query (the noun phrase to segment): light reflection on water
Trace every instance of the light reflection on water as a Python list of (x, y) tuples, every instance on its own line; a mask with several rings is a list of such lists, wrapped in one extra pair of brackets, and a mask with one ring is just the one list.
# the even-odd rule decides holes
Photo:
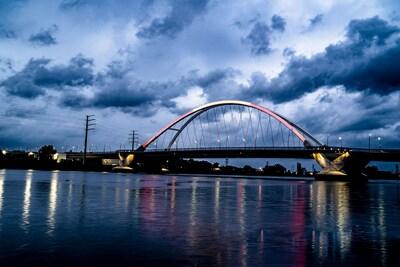
[(95, 262), (137, 264), (152, 266), (262, 266), (266, 264), (292, 266), (338, 266), (370, 265), (375, 266), (400, 266), (398, 252), (400, 248), (400, 182), (358, 184), (342, 182), (279, 181), (252, 179), (240, 179), (170, 176), (87, 173), (76, 172), (0, 170), (0, 263), (32, 263), (44, 265), (62, 265), (91, 264)]
[[(4, 179), (6, 172), (6, 170), (4, 169), (0, 169), (0, 220), (2, 216), (3, 201), (4, 187)], [(1, 223), (0, 221), (0, 225), (1, 227)]]
[(58, 185), (58, 176), (59, 172), (57, 171), (53, 171), (51, 175), (50, 186), (48, 212), (47, 220), (48, 224), (48, 234), (52, 234), (54, 230), (56, 222), (55, 214), (56, 212), (57, 205), (57, 201), (58, 193), (57, 195)]
[(25, 231), (26, 230), (29, 225), (30, 202), (31, 200), (31, 187), (33, 171), (32, 170), (28, 170), (26, 173), (25, 180), (25, 186), (23, 200), (22, 222), (22, 227)]

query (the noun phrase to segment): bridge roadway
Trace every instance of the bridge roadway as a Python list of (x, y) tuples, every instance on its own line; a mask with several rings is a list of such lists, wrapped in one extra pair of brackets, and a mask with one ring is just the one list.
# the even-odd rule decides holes
[[(400, 149), (371, 149), (340, 147), (330, 147), (322, 146), (320, 147), (310, 147), (306, 148), (300, 147), (224, 147), (217, 148), (215, 147), (203, 148), (177, 149), (164, 150), (162, 149), (147, 149), (143, 151), (138, 150), (134, 151), (130, 150), (118, 150), (114, 152), (95, 152), (87, 153), (87, 158), (110, 159), (119, 159), (118, 153), (124, 156), (130, 154), (135, 154), (135, 160), (144, 161), (149, 158), (154, 159), (183, 158), (277, 158), (312, 159), (312, 153), (321, 153), (331, 158), (334, 158), (348, 151), (351, 156), (360, 160), (373, 161), (400, 161)], [(77, 159), (83, 157), (83, 152), (67, 152), (67, 159)]]

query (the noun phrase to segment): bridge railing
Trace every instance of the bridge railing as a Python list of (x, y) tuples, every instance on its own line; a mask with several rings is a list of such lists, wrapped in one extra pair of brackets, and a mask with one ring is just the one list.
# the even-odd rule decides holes
[(170, 151), (168, 152), (181, 151), (217, 151), (238, 150), (298, 150), (300, 151), (305, 150), (308, 148), (300, 147), (263, 147), (251, 146), (231, 147), (224, 147), (220, 146), (222, 147), (207, 147), (187, 148), (181, 148), (161, 149), (146, 149), (146, 152), (163, 152)]
[[(400, 149), (378, 149), (358, 148), (346, 147), (324, 146), (300, 147), (284, 147), (262, 146), (261, 147), (255, 146), (249, 146), (231, 147), (227, 147), (222, 146), (218, 147), (208, 147), (186, 148), (179, 148), (163, 149), (147, 148), (144, 152), (170, 152), (199, 151), (223, 151), (238, 150), (247, 151), (251, 150), (264, 151), (318, 151), (324, 152), (322, 151), (343, 152), (369, 152), (373, 153), (400, 152)], [(132, 152), (132, 150), (117, 150), (116, 153), (120, 152), (125, 153)]]

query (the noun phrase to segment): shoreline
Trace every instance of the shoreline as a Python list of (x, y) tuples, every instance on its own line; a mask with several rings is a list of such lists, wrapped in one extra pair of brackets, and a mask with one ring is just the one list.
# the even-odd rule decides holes
[[(117, 172), (110, 170), (102, 169), (104, 170), (94, 169), (45, 169), (23, 168), (8, 168), (0, 167), (0, 170), (23, 170), (46, 171), (50, 171), (85, 172), (108, 173), (132, 174), (145, 175), (153, 175), (176, 176), (181, 176), (185, 177), (189, 176), (196, 177), (224, 178), (245, 179), (254, 180), (258, 179), (263, 180), (269, 180), (292, 181), (319, 181), (315, 177), (305, 176), (277, 176), (255, 175), (231, 174), (223, 174), (187, 173), (157, 173), (135, 172)], [(380, 178), (367, 178), (366, 180), (369, 182), (396, 182), (396, 181), (400, 183), (400, 179)], [(337, 182), (351, 182), (344, 180), (330, 180)], [(329, 180), (320, 180), (323, 181), (331, 181)]]
[[(286, 176), (258, 176), (246, 175), (248, 176), (242, 175), (225, 175), (227, 174), (222, 175), (210, 174), (211, 175), (203, 174), (174, 174), (170, 173), (172, 174), (164, 174), (162, 175), (171, 176), (192, 176), (197, 177), (224, 178), (244, 179), (255, 180), (259, 179), (262, 180), (267, 180), (290, 181), (312, 181), (335, 182), (352, 182), (349, 180), (350, 181), (342, 180), (318, 180), (313, 177), (300, 176), (296, 177)], [(400, 179), (389, 179), (373, 178), (369, 178), (365, 181), (369, 182), (374, 183), (378, 182), (391, 183), (395, 182), (400, 184)]]
[(239, 175), (231, 174), (233, 175), (227, 174), (200, 174), (180, 173), (169, 173), (167, 174), (163, 174), (161, 175), (172, 176), (190, 176), (201, 177), (230, 178), (254, 179), (271, 180), (289, 180), (310, 181), (314, 181), (315, 179), (314, 177), (298, 176), (269, 176), (259, 175), (261, 176), (253, 175)]

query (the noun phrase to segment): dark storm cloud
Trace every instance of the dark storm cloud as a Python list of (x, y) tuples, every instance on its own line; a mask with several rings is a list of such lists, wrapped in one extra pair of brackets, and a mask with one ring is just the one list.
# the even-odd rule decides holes
[(1, 58), (0, 56), (0, 72), (5, 72), (12, 71), (13, 69), (13, 65), (10, 59), (6, 58)]
[(62, 2), (61, 0), (60, 7), (62, 9), (67, 9), (76, 8), (81, 6), (87, 4), (87, 1), (85, 0), (63, 0)]
[(167, 84), (160, 83), (135, 81), (130, 81), (126, 79), (119, 81), (115, 80), (111, 83), (106, 83), (90, 102), (93, 107), (107, 108), (105, 107), (118, 107), (123, 108), (140, 106), (144, 106), (150, 104), (159, 99), (158, 95), (163, 95), (167, 89)]
[(0, 24), (0, 39), (12, 39), (16, 38), (16, 34), (15, 31), (12, 30), (7, 28), (6, 26)]
[(75, 109), (90, 108), (116, 108), (126, 113), (130, 113), (138, 116), (145, 117), (153, 115), (156, 111), (156, 104), (159, 105), (162, 98), (165, 94), (167, 84), (147, 82), (132, 81), (125, 77), (119, 80), (109, 80), (105, 82), (103, 81), (97, 84), (98, 89), (93, 96), (89, 97), (83, 95), (78, 92), (67, 92), (60, 101), (61, 106), (68, 107)]
[(310, 24), (310, 26), (308, 27), (312, 28), (321, 23), (322, 21), (324, 16), (322, 15), (324, 14), (317, 14), (317, 15), (309, 20)]
[(60, 101), (60, 105), (66, 107), (70, 107), (76, 109), (80, 109), (91, 106), (90, 105), (90, 104), (85, 96), (76, 92), (66, 92), (62, 97)]
[(380, 121), (375, 118), (366, 118), (355, 122), (353, 122), (349, 125), (339, 128), (338, 128), (336, 132), (340, 133), (341, 132), (361, 131), (377, 129), (384, 127), (386, 125), (384, 121)]
[(45, 94), (45, 90), (39, 86), (35, 85), (30, 77), (20, 76), (12, 76), (14, 77), (8, 79), (4, 82), (1, 85), (6, 88), (6, 92), (10, 95), (18, 96), (23, 98), (32, 99)]
[(194, 19), (205, 11), (209, 0), (186, 1), (184, 0), (175, 0), (177, 1), (172, 1), (171, 6), (172, 10), (166, 17), (153, 19), (149, 26), (143, 26), (137, 33), (138, 38), (150, 39), (155, 38), (163, 36), (173, 38), (187, 26), (191, 24)]
[(282, 17), (278, 15), (273, 15), (271, 19), (271, 28), (278, 31), (283, 32), (285, 31), (286, 23), (285, 19)]
[[(323, 86), (331, 86), (344, 85), (348, 91), (362, 91), (367, 94), (372, 93), (384, 95), (400, 89), (400, 69), (393, 66), (393, 62), (400, 62), (400, 39), (395, 34), (399, 32), (399, 28), (389, 24), (378, 17), (375, 17), (363, 20), (354, 20), (349, 23), (347, 30), (347, 38), (344, 42), (328, 46), (325, 51), (310, 58), (292, 56), (290, 60), (282, 72), (275, 78), (268, 80), (261, 74), (253, 74), (250, 87), (245, 93), (244, 97), (266, 97), (276, 103), (286, 102), (300, 97), (308, 92), (312, 92)], [(388, 41), (392, 38), (398, 38), (397, 40)]]
[[(220, 85), (224, 82), (234, 77), (238, 72), (230, 68), (211, 71), (203, 75), (199, 75), (196, 71), (191, 71), (185, 76), (173, 81), (158, 82), (150, 81), (142, 81), (130, 75), (133, 75), (117, 62), (115, 62), (109, 65), (106, 72), (97, 74), (96, 80), (92, 86), (96, 89), (93, 95), (89, 97), (83, 95), (76, 91), (69, 91), (64, 94), (60, 100), (60, 106), (69, 107), (74, 109), (91, 108), (115, 108), (125, 112), (144, 117), (151, 116), (157, 111), (157, 107), (164, 107), (169, 109), (174, 112), (177, 111), (176, 104), (172, 99), (185, 93), (188, 88), (195, 86), (200, 86), (206, 92), (214, 90), (216, 85)], [(220, 88), (218, 92), (222, 92), (223, 88)]]
[[(372, 101), (375, 103), (371, 105), (368, 104), (363, 106), (364, 109), (361, 114), (356, 120), (352, 120), (345, 124), (341, 127), (337, 128), (336, 132), (344, 132), (365, 131), (369, 131), (382, 128), (387, 128), (393, 125), (400, 120), (400, 116), (398, 108), (400, 105), (400, 96), (392, 95), (394, 96), (382, 97), (378, 97), (381, 103), (377, 103), (377, 101)], [(387, 103), (388, 98), (391, 98), (391, 103)], [(366, 101), (364, 98), (363, 102), (368, 102), (368, 98)]]
[(234, 77), (237, 73), (237, 71), (231, 68), (226, 68), (228, 69), (220, 69), (211, 71), (203, 76), (197, 76), (196, 78), (192, 78), (193, 84), (205, 88), (209, 87), (220, 82), (221, 81)]
[(44, 68), (40, 68), (36, 70), (36, 74), (34, 80), (36, 84), (42, 86), (52, 88), (56, 87), (71, 86), (87, 86), (92, 84), (94, 76), (92, 68), (93, 64), (93, 60), (79, 55), (71, 59), (68, 65), (57, 65), (52, 67)]
[(94, 77), (92, 67), (93, 63), (91, 60), (80, 55), (72, 58), (68, 65), (61, 65), (49, 66), (50, 59), (31, 59), (20, 72), (16, 73), (0, 83), (0, 86), (4, 88), (6, 92), (10, 95), (18, 96), (24, 98), (34, 98), (45, 94), (47, 89), (60, 89), (66, 86), (84, 86), (92, 84)]
[(45, 114), (45, 109), (43, 108), (32, 106), (23, 106), (17, 107), (19, 106), (14, 106), (9, 108), (4, 112), (4, 116), (8, 118), (12, 117), (19, 118), (31, 118), (33, 114), (37, 115), (38, 114)]
[(282, 55), (289, 58), (295, 55), (295, 50), (290, 48), (285, 48), (282, 53)]
[(399, 32), (399, 27), (392, 25), (388, 24), (388, 22), (379, 18), (379, 17), (375, 16), (375, 17), (369, 19), (361, 20), (352, 20), (348, 26), (347, 37), (355, 42), (365, 46), (369, 46), (372, 42), (376, 41), (378, 45), (383, 45), (389, 37), (395, 33)]
[(47, 29), (41, 29), (38, 33), (30, 35), (29, 41), (33, 44), (41, 46), (48, 46), (57, 44), (57, 41), (54, 35), (58, 30), (58, 26), (56, 25), (54, 25)]
[(254, 55), (265, 55), (271, 52), (270, 43), (270, 37), (271, 31), (269, 27), (266, 23), (260, 22), (256, 22), (250, 32), (245, 39), (245, 42), (249, 43), (251, 46), (251, 53)]
[(120, 110), (125, 113), (129, 113), (137, 116), (144, 117), (149, 117), (153, 115), (157, 112), (159, 106), (154, 97), (148, 94), (139, 94), (138, 95), (136, 91), (132, 91), (128, 89), (122, 89), (111, 92), (104, 91), (96, 95), (94, 99), (91, 100), (91, 106), (97, 108), (116, 108)]

